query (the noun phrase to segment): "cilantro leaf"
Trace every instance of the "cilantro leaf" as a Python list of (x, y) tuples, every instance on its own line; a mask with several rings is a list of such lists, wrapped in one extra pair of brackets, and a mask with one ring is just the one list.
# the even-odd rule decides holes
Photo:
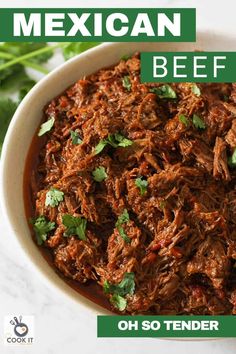
[(79, 145), (83, 142), (79, 135), (77, 131), (70, 130), (72, 131), (70, 131), (72, 142), (73, 145)]
[(117, 223), (120, 224), (126, 223), (130, 220), (129, 215), (127, 209), (124, 209), (123, 213), (118, 217), (118, 219)]
[(64, 197), (64, 193), (61, 191), (55, 188), (51, 188), (46, 194), (46, 196), (45, 205), (48, 206), (54, 207), (58, 206), (61, 201), (63, 201)]
[(108, 143), (106, 139), (103, 139), (96, 145), (95, 150), (95, 155), (96, 155), (102, 152), (105, 147)]
[(39, 137), (43, 135), (51, 130), (54, 124), (55, 120), (55, 119), (56, 118), (52, 117), (42, 124), (38, 133), (38, 135)]
[(122, 296), (129, 294), (133, 295), (135, 290), (134, 273), (132, 272), (126, 272), (122, 280), (119, 284), (111, 284), (107, 281), (104, 282), (104, 284), (103, 288), (105, 293), (107, 293), (114, 294), (114, 293), (118, 294)]
[(133, 144), (134, 143), (130, 140), (126, 138), (121, 134), (119, 133), (115, 133), (115, 137), (114, 135), (116, 142), (117, 140), (117, 146), (122, 147), (127, 147)]
[(186, 116), (182, 114), (180, 114), (179, 117), (179, 121), (185, 125), (187, 127), (189, 124), (189, 122)]
[(105, 179), (106, 179), (108, 175), (107, 174), (105, 168), (103, 166), (99, 166), (101, 167), (98, 167), (92, 172), (93, 178), (96, 182), (101, 182)]
[[(40, 49), (43, 48), (49, 47), (49, 45), (45, 42), (4, 42), (4, 43), (0, 45), (0, 50), (11, 54), (17, 57), (27, 54)], [(45, 53), (42, 53), (30, 59), (30, 61), (38, 64), (45, 63), (52, 57), (53, 53), (53, 51), (49, 51)]]
[(131, 91), (132, 85), (130, 79), (131, 78), (127, 75), (128, 76), (124, 76), (122, 80), (122, 84), (124, 88), (125, 88), (129, 91)]
[(134, 143), (130, 140), (126, 138), (121, 134), (120, 133), (116, 133), (111, 135), (110, 135), (105, 139), (103, 139), (96, 145), (95, 150), (95, 155), (96, 155), (103, 151), (104, 148), (108, 145), (112, 146), (113, 148), (122, 147), (127, 147), (133, 144)]
[(175, 99), (177, 97), (176, 93), (172, 88), (170, 85), (166, 84), (166, 85), (161, 86), (157, 88), (152, 88), (151, 87), (150, 92), (154, 93), (161, 98), (166, 98)]
[(100, 44), (102, 42), (68, 42), (68, 44), (63, 47), (63, 53), (65, 60), (67, 60), (75, 56), (76, 55), (81, 53), (87, 50)]
[(137, 178), (136, 177), (135, 184), (140, 190), (140, 192), (141, 196), (143, 196), (147, 190), (148, 182), (147, 180), (144, 180), (142, 176)]
[(228, 165), (233, 168), (235, 168), (236, 166), (236, 148), (235, 148), (233, 153), (232, 156), (231, 155), (228, 159)]
[(206, 127), (205, 123), (198, 115), (194, 114), (192, 119), (193, 121), (194, 126), (199, 129), (205, 129)]
[[(5, 91), (14, 92), (14, 90), (18, 89), (22, 82), (28, 78), (28, 76), (25, 71), (24, 67), (20, 64), (15, 64), (10, 67), (0, 70), (0, 89), (1, 91)], [(6, 60), (0, 59), (0, 65), (1, 65), (7, 62)]]
[[(106, 280), (103, 285), (103, 289), (106, 294), (111, 294), (113, 295), (110, 300), (112, 304), (120, 310), (122, 311), (126, 308), (127, 300), (123, 297), (129, 294), (133, 296), (135, 289), (134, 273), (130, 271), (130, 273), (126, 272), (122, 280), (119, 284), (111, 284)], [(119, 306), (121, 302), (122, 306)]]
[(120, 311), (124, 311), (127, 305), (127, 300), (123, 297), (117, 294), (113, 294), (110, 300), (114, 307), (118, 309)]
[(121, 225), (116, 225), (116, 227), (120, 235), (126, 243), (130, 243), (131, 241), (129, 237), (126, 233), (124, 229)]
[(22, 82), (19, 92), (19, 100), (21, 101), (32, 88), (36, 83), (36, 81), (29, 78), (28, 78)]
[(201, 95), (201, 91), (199, 87), (195, 84), (193, 84), (191, 90), (192, 88), (192, 92), (198, 97)]
[(131, 240), (125, 232), (124, 229), (122, 225), (126, 223), (130, 220), (129, 215), (127, 209), (124, 209), (123, 213), (119, 216), (117, 221), (115, 225), (120, 235), (124, 240), (126, 243), (130, 243), (131, 241)]
[(31, 222), (33, 225), (34, 230), (36, 234), (36, 238), (38, 245), (42, 245), (47, 239), (48, 233), (53, 230), (55, 229), (55, 222), (48, 221), (44, 216), (39, 216), (38, 218), (31, 220)]
[(17, 104), (10, 99), (2, 98), (0, 98), (0, 153), (1, 151), (1, 150), (5, 135), (7, 131), (8, 127), (9, 124), (14, 114), (17, 107)]
[(67, 214), (66, 214), (62, 216), (62, 221), (64, 225), (67, 229), (63, 236), (67, 237), (73, 235), (77, 235), (79, 239), (84, 240), (86, 240), (86, 232), (87, 220), (83, 218), (79, 217), (75, 217), (71, 215)]

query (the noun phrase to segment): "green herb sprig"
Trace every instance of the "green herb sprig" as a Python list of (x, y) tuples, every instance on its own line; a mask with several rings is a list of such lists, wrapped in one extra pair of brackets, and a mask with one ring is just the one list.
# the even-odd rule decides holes
[(112, 284), (107, 281), (104, 282), (103, 288), (105, 293), (108, 294), (112, 294), (112, 296), (110, 300), (113, 305), (121, 311), (125, 310), (125, 309), (127, 305), (127, 300), (123, 297), (129, 294), (133, 296), (135, 289), (135, 283), (134, 279), (135, 277), (133, 272), (127, 273), (129, 272), (126, 272), (121, 282), (117, 284)]
[(124, 148), (132, 145), (133, 143), (133, 142), (125, 137), (121, 134), (120, 133), (116, 133), (112, 135), (107, 136), (109, 137), (105, 139), (102, 139), (96, 146), (94, 152), (95, 150), (95, 155), (96, 155), (102, 152), (104, 148), (108, 145), (112, 146), (114, 148), (120, 147), (124, 147)]
[(36, 236), (36, 240), (38, 245), (42, 245), (47, 239), (48, 233), (51, 231), (55, 229), (55, 222), (52, 222), (46, 219), (45, 216), (40, 216), (36, 218), (29, 221), (33, 224), (33, 226)]
[(131, 240), (126, 233), (123, 227), (123, 225), (129, 221), (130, 220), (129, 215), (127, 209), (124, 209), (123, 213), (119, 216), (117, 221), (115, 225), (120, 235), (124, 240), (126, 243), (130, 243), (131, 241)]
[(63, 224), (66, 228), (66, 230), (64, 234), (64, 237), (68, 237), (74, 235), (79, 236), (77, 237), (81, 240), (86, 240), (86, 231), (87, 221), (85, 218), (79, 217), (75, 217), (71, 215), (67, 214), (66, 214), (62, 216), (62, 220)]

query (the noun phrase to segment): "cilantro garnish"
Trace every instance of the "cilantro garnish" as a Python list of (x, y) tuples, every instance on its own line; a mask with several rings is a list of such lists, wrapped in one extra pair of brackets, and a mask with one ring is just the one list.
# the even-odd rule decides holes
[(38, 245), (42, 245), (46, 240), (49, 232), (55, 229), (55, 222), (48, 221), (44, 216), (38, 216), (40, 217), (31, 220), (31, 222), (33, 225), (34, 230), (36, 234), (36, 238)]
[(185, 125), (186, 126), (188, 126), (189, 122), (186, 116), (182, 114), (180, 114), (179, 117), (179, 121)]
[(140, 193), (142, 197), (143, 196), (147, 190), (148, 182), (147, 180), (143, 179), (142, 175), (141, 177), (136, 178), (135, 183), (135, 185), (140, 189)]
[(110, 300), (110, 301), (113, 305), (116, 308), (120, 311), (124, 311), (127, 305), (127, 300), (123, 297), (117, 294), (113, 294)]
[(120, 235), (124, 240), (126, 243), (130, 243), (131, 241), (130, 239), (124, 230), (124, 229), (122, 225), (126, 223), (130, 220), (129, 215), (127, 209), (124, 209), (123, 213), (119, 216), (117, 221), (115, 225)]
[(192, 120), (195, 127), (199, 129), (205, 129), (206, 127), (205, 123), (198, 115), (194, 114)]
[(71, 130), (70, 133), (72, 141), (72, 144), (75, 145), (79, 145), (83, 142), (77, 131), (75, 131)]
[(158, 97), (162, 98), (166, 98), (175, 99), (177, 97), (176, 93), (172, 88), (170, 85), (167, 84), (159, 87), (155, 87), (150, 89), (150, 92), (155, 93)]
[(95, 153), (96, 155), (103, 151), (104, 147), (108, 145), (112, 146), (113, 148), (122, 147), (127, 147), (133, 144), (134, 143), (130, 140), (126, 138), (121, 134), (120, 133), (116, 133), (112, 135), (110, 135), (105, 139), (103, 139), (96, 145), (95, 149)]
[(49, 119), (41, 125), (40, 129), (38, 133), (39, 138), (40, 137), (51, 130), (54, 124), (55, 120), (55, 119), (56, 118), (52, 117)]
[(122, 84), (124, 88), (125, 88), (129, 91), (131, 91), (132, 86), (131, 84), (130, 77), (128, 76), (124, 76), (122, 80)]
[(105, 179), (106, 179), (108, 175), (107, 174), (105, 168), (103, 166), (99, 166), (101, 167), (98, 167), (92, 172), (93, 178), (96, 182), (101, 182)]
[(129, 294), (132, 295), (134, 294), (135, 288), (134, 274), (135, 273), (131, 272), (130, 273), (126, 272), (122, 280), (119, 284), (111, 284), (107, 281), (104, 282), (103, 288), (105, 293), (108, 294), (112, 294), (112, 296), (110, 300), (113, 305), (121, 311), (122, 311), (126, 308), (127, 302), (127, 300), (123, 297)]
[(67, 229), (63, 236), (67, 237), (73, 235), (77, 235), (79, 239), (84, 240), (86, 240), (86, 232), (87, 220), (81, 217), (75, 217), (71, 215), (67, 214), (66, 214), (62, 216), (62, 221), (64, 225)]
[(192, 88), (192, 92), (198, 97), (201, 95), (201, 91), (199, 87), (195, 84), (193, 84), (191, 90)]
[(61, 191), (55, 188), (51, 188), (46, 194), (46, 196), (45, 205), (48, 206), (54, 207), (58, 206), (61, 201), (63, 201), (64, 197), (64, 193)]

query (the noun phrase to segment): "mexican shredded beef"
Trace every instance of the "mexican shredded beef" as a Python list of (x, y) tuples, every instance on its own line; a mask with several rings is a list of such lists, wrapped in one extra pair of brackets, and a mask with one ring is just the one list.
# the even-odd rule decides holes
[[(56, 268), (65, 276), (81, 283), (96, 282), (104, 289), (104, 294), (109, 300), (113, 309), (122, 313), (179, 314), (236, 314), (236, 154), (236, 84), (208, 84), (174, 83), (169, 85), (140, 83), (140, 57), (136, 53), (131, 59), (121, 61), (113, 67), (101, 70), (78, 81), (64, 93), (51, 101), (45, 110), (46, 120), (54, 118), (53, 126), (45, 133), (45, 143), (39, 154), (39, 162), (32, 174), (31, 186), (35, 213), (33, 223), (37, 236), (41, 235), (38, 226), (46, 225), (41, 242), (52, 254)], [(50, 201), (50, 192), (60, 193)]]

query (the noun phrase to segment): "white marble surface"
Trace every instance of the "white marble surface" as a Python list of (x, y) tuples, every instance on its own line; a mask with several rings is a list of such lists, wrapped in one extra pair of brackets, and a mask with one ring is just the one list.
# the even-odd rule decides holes
[[(155, 352), (163, 354), (180, 353), (188, 353), (197, 354), (201, 353), (216, 354), (227, 353), (231, 354), (236, 353), (236, 339), (226, 339), (218, 341), (190, 342), (181, 342), (153, 339), (96, 339), (96, 317), (89, 314), (77, 304), (69, 300), (55, 290), (48, 287), (35, 275), (17, 243), (7, 229), (0, 213), (0, 354), (26, 353), (35, 354), (60, 354), (76, 352), (86, 354), (96, 353), (101, 354), (135, 353), (140, 354), (146, 352), (151, 353)], [(128, 6), (143, 7), (163, 7), (167, 6), (180, 7), (197, 7), (197, 26), (199, 30), (215, 31), (225, 33), (235, 33), (235, 15), (236, 5), (234, 0), (227, 0), (223, 1), (217, 0), (155, 0), (144, 1), (137, 0), (129, 2)], [(2, 344), (3, 332), (3, 317), (10, 314), (35, 315), (35, 345), (28, 347), (7, 347)], [(55, 1), (41, 0), (40, 3), (29, 0), (17, 1), (10, 0), (0, 7), (54, 7), (74, 7), (78, 6), (85, 7), (107, 6), (107, 0), (100, 0), (99, 4), (91, 0), (85, 2), (74, 0), (59, 0)], [(123, 0), (117, 1), (111, 0), (108, 7), (126, 7), (128, 2)], [(50, 64), (51, 68), (57, 66), (61, 61), (60, 55), (57, 55)]]

